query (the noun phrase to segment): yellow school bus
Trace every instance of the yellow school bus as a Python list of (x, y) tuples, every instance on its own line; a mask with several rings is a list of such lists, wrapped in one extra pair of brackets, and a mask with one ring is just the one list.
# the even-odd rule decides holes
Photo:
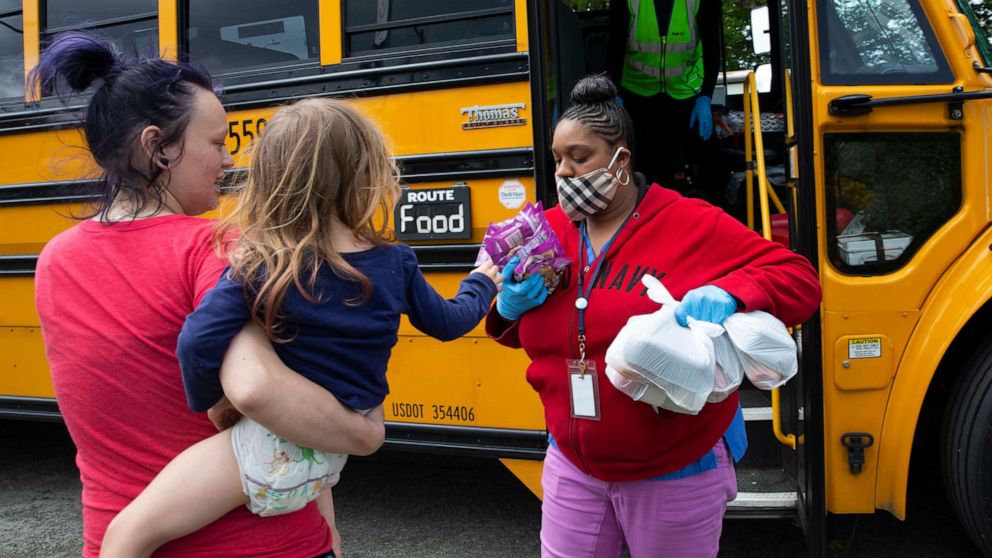
[[(825, 295), (819, 313), (794, 331), (802, 362), (799, 376), (777, 392), (741, 391), (752, 451), (739, 468), (740, 496), (730, 507), (730, 516), (794, 516), (807, 532), (809, 556), (823, 556), (828, 515), (887, 511), (901, 518), (906, 514), (910, 461), (923, 451), (941, 455), (948, 494), (965, 528), (984, 555), (992, 555), (992, 439), (986, 432), (992, 421), (992, 142), (992, 51), (966, 0), (771, 0), (753, 32), (768, 42), (765, 63), (755, 72), (726, 72), (713, 103), (721, 106), (724, 137), (687, 162), (692, 194), (707, 197), (770, 237), (809, 257), (819, 271)], [(53, 34), (72, 29), (98, 29), (135, 54), (163, 53), (204, 63), (218, 79), (229, 117), (229, 148), (237, 159), (281, 103), (306, 96), (346, 97), (375, 119), (391, 139), (407, 187), (394, 215), (397, 237), (415, 248), (422, 268), (437, 289), (450, 294), (473, 263), (488, 222), (509, 218), (529, 201), (555, 202), (549, 143), (555, 119), (567, 106), (568, 90), (581, 75), (605, 70), (608, 2), (497, 0), (93, 0), (0, 0), (0, 381), (0, 417), (59, 420), (33, 302), (32, 277), (38, 252), (93, 197), (92, 166), (81, 147), (77, 112), (24, 89), (24, 78)], [(527, 357), (486, 340), (481, 328), (451, 343), (425, 338), (405, 322), (390, 367), (387, 446), (419, 451), (457, 452), (498, 458), (537, 495), (546, 434), (540, 402), (523, 377)]]

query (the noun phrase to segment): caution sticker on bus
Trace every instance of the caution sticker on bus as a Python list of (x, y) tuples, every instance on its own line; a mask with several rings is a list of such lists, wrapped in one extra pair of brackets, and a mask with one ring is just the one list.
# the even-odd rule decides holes
[(464, 184), (457, 184), (447, 188), (421, 189), (404, 188), (401, 197), (394, 210), (394, 219), (397, 240), (467, 239), (471, 237), (471, 212), (469, 187)]

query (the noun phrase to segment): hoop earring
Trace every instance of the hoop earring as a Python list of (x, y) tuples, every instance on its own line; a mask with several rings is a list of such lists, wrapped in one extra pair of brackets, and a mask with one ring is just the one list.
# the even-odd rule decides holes
[(627, 186), (630, 182), (630, 173), (623, 168), (617, 170), (616, 177), (619, 183), (623, 186)]

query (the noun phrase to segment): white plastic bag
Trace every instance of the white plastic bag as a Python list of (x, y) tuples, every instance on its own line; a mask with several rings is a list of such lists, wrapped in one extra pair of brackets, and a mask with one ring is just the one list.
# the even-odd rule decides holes
[[(646, 274), (641, 281), (648, 289), (649, 299), (664, 305), (661, 309), (651, 314), (631, 317), (607, 351), (608, 376), (615, 387), (641, 401), (680, 413), (697, 414), (705, 404), (713, 389), (716, 370), (715, 353), (712, 338), (724, 334), (720, 325), (689, 319), (689, 328), (680, 326), (674, 316), (678, 303), (657, 279)], [(620, 382), (614, 378), (622, 378), (629, 382)], [(614, 374), (609, 374), (609, 367), (613, 368)]]
[(667, 408), (668, 402), (668, 398), (662, 390), (656, 386), (643, 381), (639, 376), (635, 378), (631, 378), (610, 366), (608, 364), (605, 371), (607, 377), (613, 386), (630, 397), (634, 400), (648, 404), (654, 407), (663, 407)]
[(742, 363), (744, 372), (753, 385), (761, 389), (768, 390), (779, 387), (794, 376), (798, 372), (797, 351), (795, 343), (784, 324), (772, 315), (762, 311), (753, 311), (745, 313), (736, 313), (727, 318), (723, 325)]
[(724, 400), (739, 387), (743, 379), (744, 373), (743, 365), (737, 352), (728, 335), (725, 333), (712, 339), (714, 346), (716, 365), (714, 381), (712, 391), (707, 399), (707, 403), (717, 403)]

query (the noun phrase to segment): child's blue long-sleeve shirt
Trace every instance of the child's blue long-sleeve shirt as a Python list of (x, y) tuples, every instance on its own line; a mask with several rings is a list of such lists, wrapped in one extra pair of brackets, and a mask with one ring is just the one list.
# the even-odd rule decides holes
[[(338, 277), (328, 264), (321, 266), (314, 294), (320, 301), (312, 304), (294, 287), (289, 288), (282, 306), (279, 337), (291, 341), (273, 344), (276, 352), (287, 366), (327, 389), (346, 405), (356, 409), (371, 408), (381, 403), (389, 392), (385, 374), (391, 349), (397, 343), (400, 314), (407, 314), (413, 326), (427, 335), (443, 340), (451, 340), (466, 334), (485, 317), (497, 292), (495, 283), (483, 274), (471, 274), (463, 280), (456, 297), (446, 300), (428, 284), (420, 271), (414, 251), (406, 245), (394, 244), (342, 255), (347, 262), (371, 280), (372, 292), (368, 300), (356, 306), (349, 306), (345, 302), (362, 294), (358, 282)], [(205, 296), (201, 304), (186, 320), (178, 339), (177, 350), (189, 407), (195, 411), (205, 411), (218, 402), (223, 394), (218, 372), (230, 343), (251, 318), (242, 282), (230, 278), (225, 272), (214, 289)]]

